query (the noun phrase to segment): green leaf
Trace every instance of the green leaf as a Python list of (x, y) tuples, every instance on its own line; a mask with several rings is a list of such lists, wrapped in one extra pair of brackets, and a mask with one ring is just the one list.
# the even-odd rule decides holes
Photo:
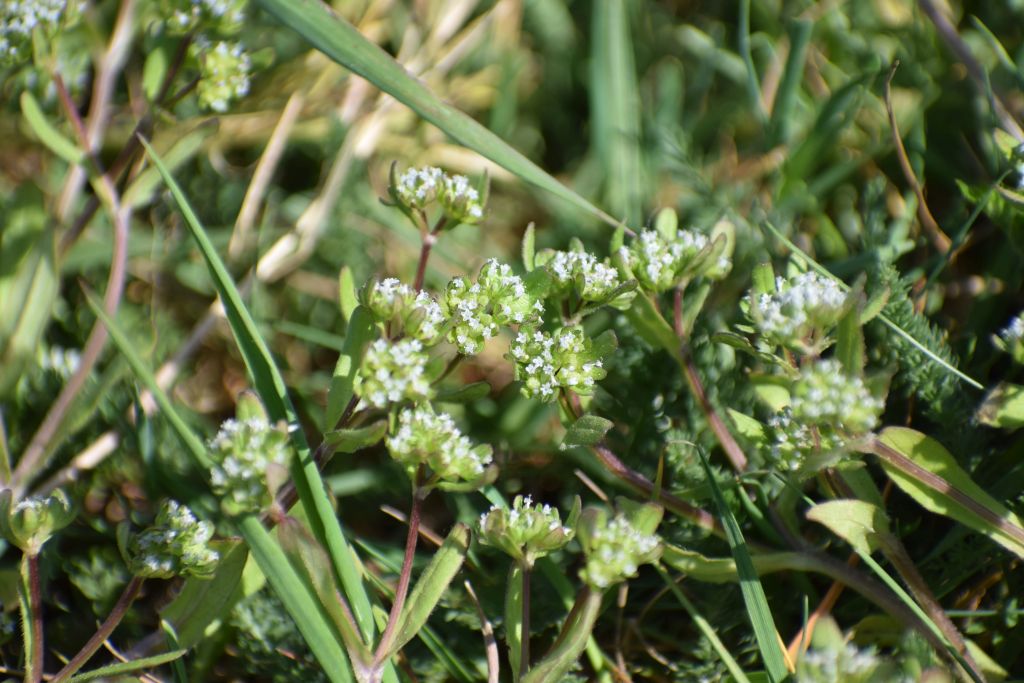
[(837, 340), (835, 352), (835, 357), (840, 363), (847, 375), (854, 377), (862, 376), (865, 360), (864, 342), (862, 329), (859, 318), (859, 311), (857, 306), (851, 306), (849, 311), (845, 314), (839, 322), (835, 332)]
[(199, 643), (206, 634), (207, 627), (219, 620), (223, 621), (241, 594), (239, 588), (242, 574), (248, 555), (247, 547), (239, 541), (212, 541), (211, 546), (220, 553), (220, 559), (212, 578), (188, 577), (173, 601), (160, 610), (160, 616), (173, 626), (179, 646), (188, 649)]
[(291, 561), (293, 567), (318, 599), (319, 606), (337, 629), (352, 660), (365, 670), (372, 663), (372, 656), (361, 636), (348, 607), (335, 587), (333, 574), (327, 554), (302, 524), (294, 517), (285, 517), (279, 524), (277, 532), (280, 545), (285, 554)]
[(519, 562), (512, 562), (506, 585), (505, 602), (505, 635), (509, 653), (509, 662), (512, 673), (513, 681), (518, 681), (520, 677), (520, 667), (522, 652), (523, 635), (522, 631), (524, 614), (523, 609), (523, 569)]
[(618, 348), (618, 340), (614, 331), (609, 329), (594, 337), (592, 341), (591, 351), (595, 358), (605, 359), (611, 356), (614, 351)]
[(563, 677), (576, 662), (588, 643), (602, 605), (602, 593), (586, 587), (579, 595), (576, 602), (553, 645), (543, 658), (532, 667), (526, 676), (521, 679), (523, 683), (545, 683), (562, 680)]
[(879, 436), (880, 448), (876, 446), (874, 450), (887, 474), (898, 487), (929, 511), (949, 517), (985, 535), (1020, 557), (1024, 557), (1024, 527), (1020, 518), (978, 486), (939, 442), (909, 428), (888, 427)]
[(350, 323), (354, 312), (358, 304), (358, 294), (351, 268), (346, 265), (341, 268), (339, 272), (339, 304), (341, 312), (346, 323)]
[(284, 381), (239, 292), (216, 250), (180, 188), (160, 158), (145, 139), (140, 138), (144, 147), (170, 190), (206, 263), (224, 309), (227, 320), (258, 392), (272, 420), (285, 422), (297, 428), (288, 430), (298, 454), (291, 466), (292, 477), (301, 502), (307, 513), (315, 537), (327, 547), (336, 572), (340, 578), (365, 636), (372, 637), (375, 628), (368, 596), (364, 587), (360, 570), (352, 560), (352, 551), (344, 537), (334, 509), (328, 497), (315, 460), (311, 457), (310, 450), (287, 392)]
[(611, 421), (599, 416), (587, 414), (580, 417), (569, 427), (559, 447), (562, 451), (570, 447), (595, 445), (600, 442), (604, 436), (614, 425)]
[(187, 649), (178, 649), (172, 651), (130, 661), (117, 663), (79, 674), (70, 678), (68, 683), (82, 683), (99, 679), (119, 679), (123, 676), (130, 673), (160, 666), (179, 659), (186, 654)]
[(290, 563), (285, 553), (255, 516), (248, 515), (237, 521), (238, 527), (264, 575), (292, 618), (301, 634), (330, 680), (351, 683), (353, 679), (344, 650), (324, 614), (320, 604), (311, 595), (308, 582), (301, 577)]
[(790, 136), (790, 124), (795, 118), (794, 111), (803, 77), (806, 54), (813, 27), (813, 21), (802, 19), (793, 19), (788, 25), (790, 47), (771, 113), (769, 125), (770, 137), (772, 146), (789, 141)]
[(328, 6), (318, 0), (257, 0), (257, 4), (330, 58), (394, 97), (461, 144), (479, 153), (525, 181), (549, 192), (614, 227), (618, 222), (578, 194), (563, 185), (478, 122), (439, 99), (419, 80), (410, 74), (381, 48), (364, 37), (357, 29), (330, 10)]
[(521, 251), (524, 267), (527, 272), (531, 272), (535, 269), (536, 263), (535, 234), (535, 227), (533, 221), (527, 227), (522, 242)]
[(640, 102), (631, 36), (630, 7), (634, 4), (626, 0), (603, 0), (593, 6), (591, 30), (591, 77), (590, 82), (591, 140), (603, 170), (605, 196), (612, 212), (634, 225), (641, 220), (643, 170), (640, 153), (641, 134), (640, 117)]
[(883, 543), (882, 537), (890, 534), (889, 521), (884, 511), (876, 505), (860, 500), (833, 500), (815, 505), (807, 511), (806, 517), (825, 526), (831, 531), (851, 545), (860, 554), (869, 555)]
[(729, 408), (727, 411), (736, 429), (737, 433), (755, 444), (765, 444), (767, 440), (765, 425), (758, 420), (738, 411)]
[[(709, 583), (738, 582), (739, 578), (736, 561), (733, 557), (721, 558), (709, 558), (695, 551), (687, 550), (665, 543), (662, 558), (663, 563), (696, 580)], [(762, 575), (782, 571), (805, 571), (809, 569), (804, 555), (793, 552), (780, 552), (776, 553), (760, 553), (750, 556), (758, 575)]]
[[(208, 139), (217, 132), (217, 126), (208, 120), (200, 123), (187, 132), (181, 131), (169, 142), (168, 147), (162, 154), (162, 159), (166, 167), (174, 172), (198, 155), (208, 143)], [(159, 169), (149, 166), (129, 184), (122, 197), (122, 202), (136, 208), (148, 204), (154, 200), (162, 182)]]
[(377, 443), (383, 438), (387, 430), (387, 420), (380, 420), (367, 426), (358, 428), (345, 428), (331, 431), (324, 434), (324, 440), (334, 451), (344, 453), (353, 453)]
[(440, 547), (434, 554), (430, 562), (421, 575), (409, 595), (401, 615), (395, 641), (388, 649), (385, 657), (389, 658), (415, 637), (423, 627), (432, 612), (463, 564), (469, 547), (470, 531), (468, 525), (457, 523)]
[(632, 307), (625, 311), (626, 317), (643, 339), (656, 348), (665, 350), (682, 365), (680, 342), (671, 326), (664, 319), (648, 296), (642, 294), (635, 297)]
[(324, 431), (329, 431), (335, 427), (354, 394), (354, 382), (366, 347), (378, 334), (372, 315), (365, 307), (357, 306), (350, 318), (343, 348), (335, 367), (328, 391), (327, 407), (325, 417)]
[(787, 678), (788, 672), (783, 654), (778, 643), (778, 636), (764, 590), (760, 582), (748, 548), (738, 524), (727, 504), (703, 452), (698, 449), (698, 453), (735, 562), (740, 580), (740, 587), (762, 659), (772, 683), (778, 683)]
[(1003, 382), (998, 385), (991, 391), (977, 411), (977, 418), (979, 422), (993, 427), (1009, 429), (1017, 429), (1024, 426), (1024, 386)]
[(40, 142), (61, 158), (73, 165), (82, 165), (86, 160), (86, 154), (80, 147), (61, 133), (48, 119), (35, 98), (29, 90), (23, 90), (20, 97), (21, 111), (27, 123)]

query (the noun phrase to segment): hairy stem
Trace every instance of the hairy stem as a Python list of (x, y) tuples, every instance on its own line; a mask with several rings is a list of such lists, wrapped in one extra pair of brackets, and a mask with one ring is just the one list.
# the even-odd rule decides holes
[(144, 579), (139, 577), (133, 577), (123, 590), (121, 595), (106, 619), (83, 647), (52, 680), (52, 683), (62, 683), (72, 677), (102, 646), (125, 616), (129, 608), (140, 592)]
[(375, 668), (382, 666), (396, 636), (399, 623), (411, 580), (412, 566), (418, 539), (422, 507), (423, 502), (430, 490), (421, 486), (422, 472), (422, 466), (415, 478), (413, 500), (409, 518), (409, 525), (404, 556), (395, 596), (386, 626), (375, 654)]

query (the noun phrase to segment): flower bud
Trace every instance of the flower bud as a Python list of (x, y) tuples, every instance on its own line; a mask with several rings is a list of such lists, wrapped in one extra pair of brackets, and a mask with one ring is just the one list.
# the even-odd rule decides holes
[(826, 336), (849, 309), (852, 302), (833, 279), (824, 277), (812, 271), (807, 271), (788, 280), (781, 277), (776, 278), (776, 291), (772, 293), (750, 294), (750, 317), (763, 338), (772, 344), (788, 347), (803, 353), (816, 355), (826, 348), (830, 343)]
[(561, 523), (560, 511), (547, 505), (534, 506), (530, 496), (516, 496), (511, 509), (494, 506), (480, 517), (479, 527), (482, 542), (498, 548), (531, 569), (536, 560), (566, 545), (576, 535), (573, 529), (580, 514), (580, 502), (578, 496), (565, 524)]
[(731, 262), (726, 254), (729, 239), (723, 233), (711, 239), (705, 234), (692, 230), (677, 230), (673, 232), (662, 227), (656, 230), (644, 230), (628, 247), (624, 246), (618, 251), (622, 267), (638, 281), (643, 288), (651, 292), (663, 292), (699, 276), (718, 278), (723, 276), (730, 270)]
[(479, 192), (471, 186), (468, 177), (461, 175), (450, 176), (444, 175), (442, 183), (442, 188), (438, 195), (438, 199), (446, 214), (450, 219), (458, 223), (474, 224), (480, 222), (484, 216), (484, 206)]
[(587, 508), (581, 515), (577, 531), (587, 562), (579, 575), (587, 584), (596, 589), (602, 590), (636, 575), (639, 565), (656, 561), (660, 557), (662, 549), (660, 539), (654, 532), (661, 517), (661, 507), (649, 504), (635, 507), (630, 513), (620, 513), (610, 520), (607, 511), (601, 508)]
[(237, 515), (260, 512), (270, 506), (278, 490), (287, 478), (287, 469), (293, 452), (286, 430), (271, 425), (264, 419), (254, 417), (246, 420), (231, 419), (224, 422), (219, 432), (209, 443), (210, 455), (214, 462), (211, 474), (211, 484), (214, 493), (221, 497), (221, 508), (229, 515)]
[(376, 320), (391, 326), (390, 331), (392, 336), (404, 334), (420, 341), (425, 345), (430, 346), (440, 341), (446, 319), (441, 307), (426, 291), (417, 292), (394, 277), (368, 284), (360, 291), (360, 301), (373, 315)]
[(399, 415), (397, 429), (385, 442), (393, 458), (405, 466), (412, 477), (422, 465), (429, 468), (427, 485), (431, 485), (443, 482), (451, 484), (481, 482), (488, 474), (488, 467), (492, 460), (492, 448), (488, 445), (474, 445), (455, 425), (449, 414), (434, 414), (429, 407), (405, 408)]
[(1006, 327), (1002, 329), (994, 340), (997, 347), (1012, 355), (1015, 361), (1024, 365), (1024, 313), (1022, 313), (1010, 320)]
[(372, 405), (379, 408), (405, 400), (418, 401), (429, 398), (432, 389), (426, 375), (427, 355), (423, 350), (423, 344), (415, 339), (402, 339), (392, 342), (379, 338), (369, 347), (364, 355), (356, 380), (355, 389), (358, 395)]
[(507, 357), (515, 363), (515, 378), (523, 382), (523, 394), (528, 397), (538, 397), (544, 401), (555, 401), (558, 388), (567, 388), (584, 395), (591, 394), (597, 382), (606, 376), (602, 360), (593, 349), (593, 345), (580, 326), (559, 329), (552, 334), (537, 330), (521, 330), (513, 340)]
[(200, 61), (200, 77), (197, 87), (197, 94), (201, 105), (219, 113), (226, 112), (231, 101), (241, 98), (248, 94), (250, 87), (251, 60), (240, 43), (232, 43), (220, 41), (211, 45), (197, 42), (195, 46)]
[(12, 491), (8, 489), (0, 492), (0, 534), (28, 555), (37, 555), (53, 534), (72, 522), (76, 514), (75, 507), (63, 490), (58, 489), (48, 496), (30, 496), (14, 504)]
[(436, 200), (444, 185), (445, 175), (441, 169), (436, 167), (424, 167), (419, 169), (409, 168), (399, 178), (393, 178), (391, 190), (394, 198), (404, 206), (410, 209), (422, 210), (431, 204)]
[(69, 0), (8, 0), (0, 5), (0, 68), (30, 60), (32, 56), (32, 37), (34, 32), (39, 32), (46, 36), (52, 36), (58, 29), (66, 14), (66, 10)]
[(831, 359), (820, 361), (802, 371), (791, 392), (791, 404), (792, 416), (795, 421), (816, 426), (830, 426), (848, 438), (863, 435), (876, 427), (881, 413), (884, 408), (884, 402), (870, 393), (861, 378), (847, 375), (838, 361)]
[[(130, 535), (123, 546), (130, 571), (137, 576), (145, 578), (171, 578), (175, 576), (195, 576), (205, 578), (213, 575), (220, 555), (207, 546), (213, 534), (213, 526), (208, 522), (197, 520), (189, 508), (172, 500), (163, 502), (153, 525), (137, 534)], [(128, 533), (126, 524), (124, 533), (119, 528), (119, 534)]]
[(581, 301), (603, 303), (607, 302), (618, 307), (625, 307), (635, 296), (634, 291), (625, 292), (617, 296), (613, 302), (607, 301), (624, 282), (618, 270), (609, 264), (607, 259), (600, 261), (590, 253), (578, 251), (553, 251), (539, 256), (538, 265), (543, 265), (554, 281), (556, 293), (564, 296), (574, 292)]

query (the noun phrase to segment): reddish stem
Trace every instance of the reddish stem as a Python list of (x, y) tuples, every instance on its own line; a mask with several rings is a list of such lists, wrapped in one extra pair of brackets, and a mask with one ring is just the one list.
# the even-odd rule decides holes
[(41, 583), (38, 552), (28, 555), (29, 591), (29, 598), (32, 623), (31, 622), (33, 645), (31, 655), (32, 663), (30, 668), (32, 673), (31, 679), (32, 683), (42, 682), (43, 670), (44, 634), (42, 612)]

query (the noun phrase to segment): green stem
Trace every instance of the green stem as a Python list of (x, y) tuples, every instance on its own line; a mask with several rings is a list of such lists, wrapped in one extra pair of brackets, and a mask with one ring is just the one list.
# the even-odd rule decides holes
[(558, 637), (545, 657), (522, 678), (522, 683), (547, 683), (560, 680), (579, 658), (585, 648), (601, 608), (603, 594), (588, 587), (583, 589), (566, 620)]
[(22, 590), (21, 595), (21, 607), (23, 622), (23, 634), (25, 650), (26, 671), (24, 680), (31, 683), (41, 683), (43, 676), (43, 651), (44, 644), (40, 573), (38, 552), (27, 552), (22, 556), (21, 571)]
[(520, 659), (517, 678), (521, 679), (526, 676), (529, 669), (530, 655), (530, 576), (530, 567), (524, 562), (520, 572), (521, 577), (522, 605), (520, 646)]
[(136, 576), (127, 584), (117, 602), (106, 619), (83, 647), (52, 680), (52, 683), (62, 683), (72, 677), (99, 649), (126, 615), (129, 608), (140, 592), (144, 579)]

